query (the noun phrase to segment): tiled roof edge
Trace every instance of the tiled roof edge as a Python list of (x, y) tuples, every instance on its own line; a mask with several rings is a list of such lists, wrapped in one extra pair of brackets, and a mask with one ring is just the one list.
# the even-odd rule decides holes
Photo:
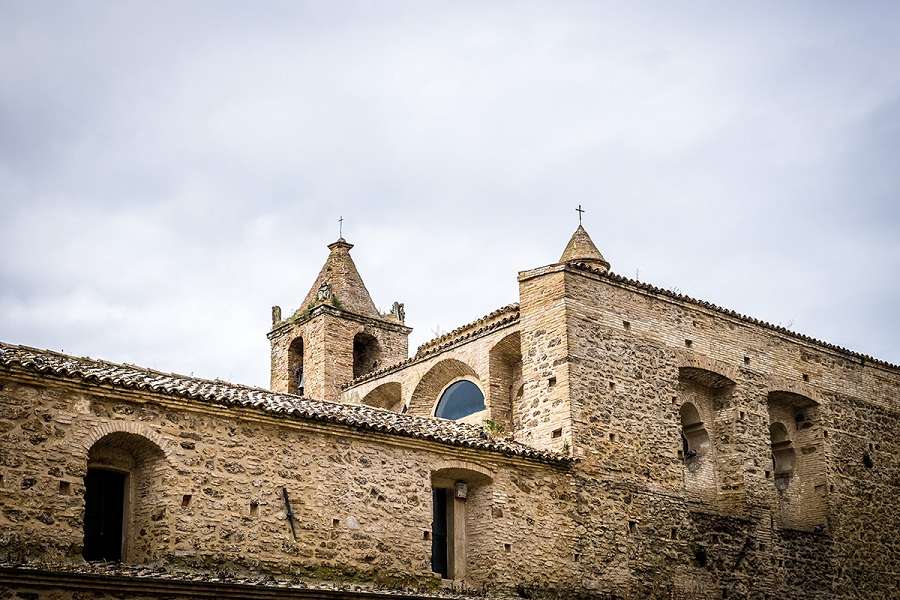
[(592, 267), (586, 263), (575, 262), (568, 265), (579, 270), (583, 270), (604, 278), (677, 300), (697, 305), (702, 307), (791, 337), (867, 362), (894, 370), (900, 370), (900, 365), (895, 364), (818, 339), (738, 312), (707, 301), (695, 298), (620, 275)]
[(20, 369), (30, 373), (45, 374), (123, 389), (142, 391), (190, 399), (229, 407), (257, 409), (277, 417), (335, 424), (359, 429), (485, 451), (558, 465), (571, 464), (570, 458), (554, 452), (539, 449), (501, 438), (492, 438), (479, 426), (428, 417), (404, 415), (373, 407), (345, 404), (268, 391), (264, 389), (217, 380), (210, 380), (89, 358), (82, 358), (51, 351), (0, 342), (0, 367)]
[(143, 590), (142, 597), (189, 597), (192, 592), (203, 591), (205, 598), (213, 590), (225, 598), (246, 598), (249, 591), (254, 598), (329, 599), (359, 598), (364, 599), (428, 599), (441, 600), (471, 598), (470, 595), (456, 593), (451, 590), (422, 591), (384, 587), (374, 583), (370, 586), (347, 582), (323, 582), (263, 572), (239, 574), (221, 570), (201, 572), (159, 564), (147, 564), (131, 565), (123, 563), (89, 562), (78, 564), (42, 561), (37, 563), (21, 562), (0, 562), (0, 582), (20, 586), (59, 589), (68, 589), (73, 581), (78, 582), (80, 589), (86, 590), (98, 586), (93, 592), (108, 591), (122, 592), (124, 587), (131, 595)]
[[(519, 303), (513, 303), (498, 309), (471, 322), (457, 328), (448, 333), (432, 339), (420, 345), (413, 356), (356, 378), (341, 386), (342, 389), (347, 389), (367, 381), (377, 378), (434, 355), (460, 342), (500, 328), (516, 321), (519, 317)], [(506, 317), (496, 320), (492, 320), (507, 313)], [(491, 321), (482, 327), (476, 326)]]

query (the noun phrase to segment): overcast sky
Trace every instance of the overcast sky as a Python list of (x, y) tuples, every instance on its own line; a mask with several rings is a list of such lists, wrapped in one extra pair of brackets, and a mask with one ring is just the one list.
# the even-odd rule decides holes
[(576, 205), (585, 206), (585, 226), (616, 272), (686, 293), (896, 363), (900, 358), (900, 2), (723, 3), (323, 2), (0, 2), (0, 340), (267, 387), (270, 306), (296, 310), (337, 235), (338, 216), (375, 303), (386, 310), (395, 299), (406, 303), (412, 350), (421, 342), (519, 298), (515, 272), (555, 262), (577, 224)]

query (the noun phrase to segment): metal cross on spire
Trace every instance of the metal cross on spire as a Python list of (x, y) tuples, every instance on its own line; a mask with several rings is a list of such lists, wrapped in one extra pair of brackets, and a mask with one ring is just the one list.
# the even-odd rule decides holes
[(343, 218), (344, 217), (340, 216), (338, 222), (339, 220), (339, 238), (342, 238), (342, 226)]
[(578, 214), (579, 221), (579, 225), (583, 224), (582, 223), (582, 214), (587, 211), (582, 209), (581, 205), (579, 204), (576, 210)]

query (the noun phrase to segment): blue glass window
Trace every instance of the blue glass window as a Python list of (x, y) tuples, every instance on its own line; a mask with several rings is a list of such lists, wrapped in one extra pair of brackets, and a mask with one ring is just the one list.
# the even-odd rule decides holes
[(467, 380), (460, 380), (450, 385), (443, 393), (438, 403), (435, 416), (453, 420), (459, 419), (485, 409), (484, 396), (476, 384)]

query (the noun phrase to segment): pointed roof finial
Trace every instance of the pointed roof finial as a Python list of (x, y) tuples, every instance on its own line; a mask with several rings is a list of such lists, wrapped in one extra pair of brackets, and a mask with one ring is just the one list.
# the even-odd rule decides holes
[(609, 271), (610, 265), (599, 251), (582, 225), (582, 215), (585, 211), (579, 203), (577, 210), (579, 218), (579, 224), (569, 241), (559, 261), (560, 263), (579, 262), (587, 263), (594, 267)]
[(327, 246), (330, 252), (316, 279), (301, 304), (299, 311), (325, 303), (365, 317), (380, 318), (380, 314), (371, 297), (349, 252), (354, 246), (341, 237)]

